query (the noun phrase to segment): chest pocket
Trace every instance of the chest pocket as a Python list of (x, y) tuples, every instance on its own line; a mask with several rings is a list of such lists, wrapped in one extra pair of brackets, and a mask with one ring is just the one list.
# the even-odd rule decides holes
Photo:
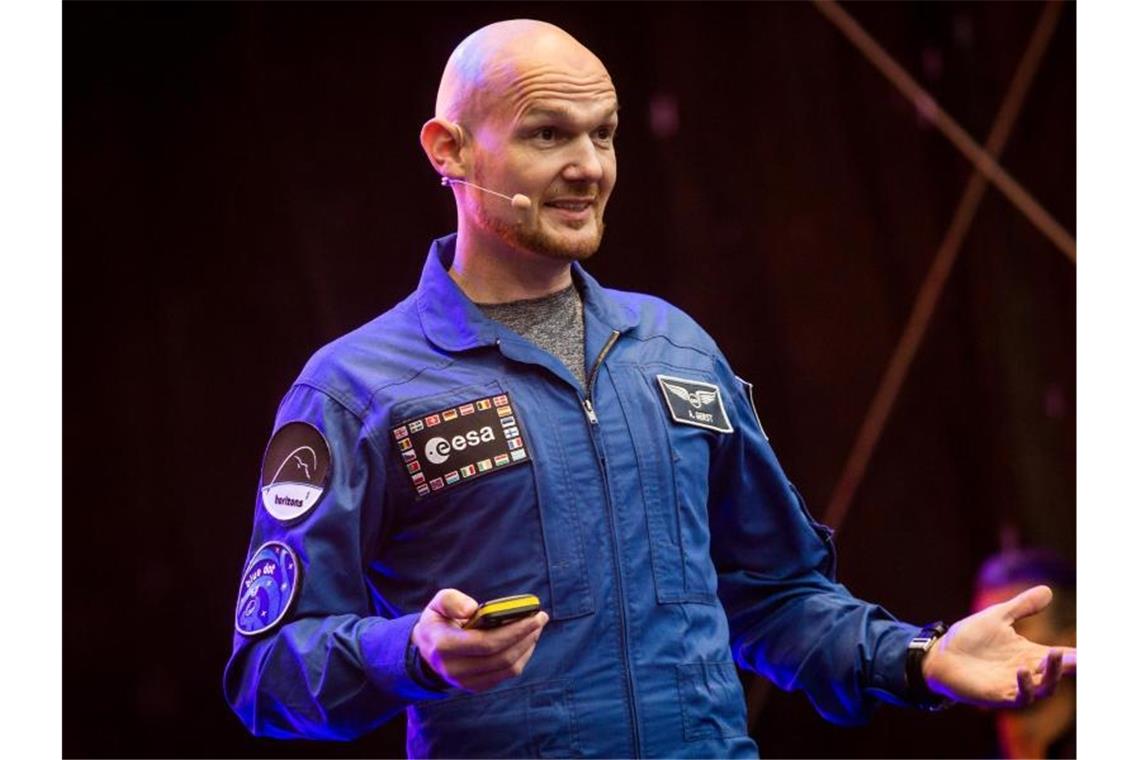
[(723, 433), (694, 425), (677, 423), (671, 416), (657, 375), (682, 378), (702, 383), (717, 384), (712, 374), (704, 370), (659, 363), (635, 365), (615, 363), (613, 367), (619, 398), (631, 432), (644, 500), (656, 595), (659, 603), (716, 603), (716, 572), (711, 560), (707, 506), (710, 456)]
[(567, 619), (594, 611), (581, 542), (581, 531), (574, 501), (563, 497), (557, 490), (565, 481), (561, 448), (542, 434), (542, 413), (525, 385), (495, 380), (400, 402), (391, 408), (389, 435), (394, 446), (389, 469), (388, 504), (393, 524), (382, 552), (389, 587), (394, 585), (407, 602), (445, 587), (456, 587), (479, 600), (523, 593), (536, 593), (553, 620)]

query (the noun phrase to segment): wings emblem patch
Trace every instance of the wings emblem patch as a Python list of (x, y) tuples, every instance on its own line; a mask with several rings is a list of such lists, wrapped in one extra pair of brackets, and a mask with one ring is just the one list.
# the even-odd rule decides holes
[(720, 388), (716, 385), (700, 381), (663, 375), (656, 375), (667, 408), (674, 422), (708, 429), (724, 433), (734, 432), (724, 407)]

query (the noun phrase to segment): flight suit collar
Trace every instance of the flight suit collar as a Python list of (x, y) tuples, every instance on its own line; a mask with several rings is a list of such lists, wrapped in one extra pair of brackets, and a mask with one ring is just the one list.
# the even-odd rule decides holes
[[(449, 276), (448, 271), (454, 258), (456, 233), (432, 241), (416, 294), (417, 306), (425, 336), (434, 344), (447, 351), (461, 351), (495, 344), (499, 335), (497, 323), (486, 317)], [(615, 331), (623, 332), (637, 324), (637, 315), (633, 310), (619, 302), (592, 278), (577, 261), (572, 263), (572, 276), (581, 293), (587, 320), (594, 317)]]

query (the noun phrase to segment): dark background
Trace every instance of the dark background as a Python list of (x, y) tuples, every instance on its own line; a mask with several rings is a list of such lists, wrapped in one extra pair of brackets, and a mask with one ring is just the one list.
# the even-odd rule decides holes
[[(527, 16), (557, 22), (606, 62), (621, 97), (620, 182), (608, 209), (606, 241), (588, 269), (606, 285), (658, 294), (689, 312), (714, 335), (740, 375), (754, 382), (759, 413), (788, 474), (820, 517), (927, 269), (972, 168), (811, 4), (362, 4), (68, 3), (64, 5), (65, 314), (64, 749), (67, 756), (372, 756), (403, 753), (401, 720), (350, 746), (251, 739), (223, 702), (220, 685), (263, 450), (279, 399), (314, 349), (392, 306), (415, 286), (430, 239), (453, 230), (454, 208), (418, 147), (418, 129), (432, 111), (437, 80), (450, 50), (474, 28), (501, 18)], [(987, 194), (839, 537), (841, 581), (912, 622), (967, 614), (973, 571), (1006, 534), (1075, 556), (1075, 267), (993, 189)], [(1042, 7), (1026, 3), (856, 3), (843, 6), (980, 142), (984, 140)], [(993, 749), (986, 716), (963, 707), (935, 717), (886, 707), (867, 728), (842, 729), (825, 724), (802, 697), (774, 691), (753, 705), (757, 741), (766, 756), (981, 756)], [(1065, 8), (1001, 163), (1075, 235), (1075, 6)]]

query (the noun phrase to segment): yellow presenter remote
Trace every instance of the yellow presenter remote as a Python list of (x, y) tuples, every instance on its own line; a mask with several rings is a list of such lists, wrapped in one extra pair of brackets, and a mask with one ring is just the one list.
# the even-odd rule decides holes
[(463, 627), (468, 628), (480, 629), (495, 628), (535, 614), (542, 608), (539, 598), (532, 594), (523, 594), (493, 599), (480, 604), (475, 613)]

